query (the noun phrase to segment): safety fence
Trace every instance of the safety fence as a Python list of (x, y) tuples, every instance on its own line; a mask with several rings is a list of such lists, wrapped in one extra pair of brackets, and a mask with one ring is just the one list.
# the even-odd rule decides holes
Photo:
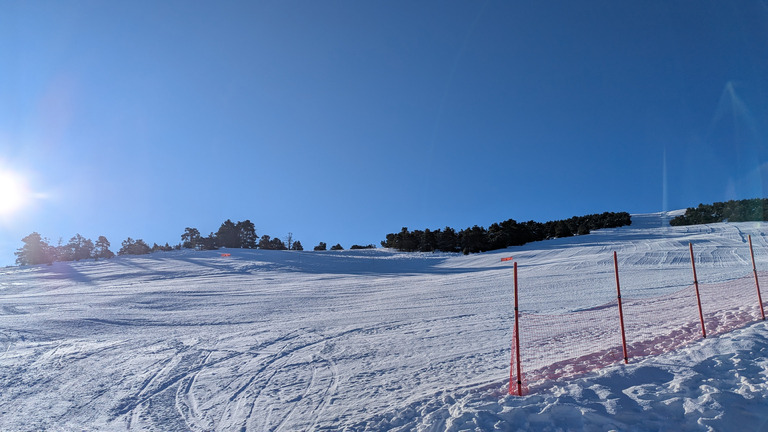
[(693, 248), (689, 243), (693, 277), (691, 285), (667, 295), (649, 298), (628, 299), (622, 297), (617, 256), (615, 252), (613, 258), (616, 280), (616, 295), (614, 301), (584, 310), (557, 315), (545, 315), (521, 313), (518, 306), (518, 289), (517, 262), (514, 263), (515, 317), (510, 368), (509, 394), (522, 396), (529, 393), (529, 385), (549, 380), (571, 377), (621, 362), (629, 363), (633, 358), (666, 353), (711, 335), (719, 335), (766, 317), (758, 283), (768, 273), (756, 271), (750, 236), (749, 243), (753, 269), (751, 275), (725, 282), (702, 284), (697, 279)]

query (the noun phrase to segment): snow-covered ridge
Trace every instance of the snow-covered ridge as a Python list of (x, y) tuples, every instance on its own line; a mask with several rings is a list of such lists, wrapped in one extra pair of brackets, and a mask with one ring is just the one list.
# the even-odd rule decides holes
[(400, 253), (386, 250), (308, 252), (244, 250), (171, 252), (101, 261), (0, 269), (0, 430), (443, 430), (554, 430), (559, 429), (592, 430), (756, 430), (768, 423), (768, 373), (766, 325), (761, 322), (663, 356), (640, 359), (571, 380), (551, 383), (542, 392), (523, 398), (505, 396), (512, 330), (512, 267), (500, 259), (512, 255), (519, 264), (521, 309), (542, 314), (581, 310), (613, 300), (614, 294), (612, 251), (617, 251), (625, 296), (643, 298), (674, 292), (691, 283), (688, 243), (693, 242), (701, 283), (728, 281), (751, 273), (747, 236), (752, 235), (758, 269), (768, 270), (768, 230), (763, 223), (732, 223), (673, 228), (664, 223), (674, 214), (633, 215), (632, 226), (594, 231), (591, 235), (552, 240), (476, 255)]

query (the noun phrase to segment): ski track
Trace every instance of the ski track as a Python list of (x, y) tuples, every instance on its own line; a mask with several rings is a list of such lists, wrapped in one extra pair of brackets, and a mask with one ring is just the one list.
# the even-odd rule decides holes
[[(116, 417), (127, 416), (128, 425), (138, 427), (143, 406), (161, 394), (178, 385), (176, 400), (176, 410), (190, 428), (201, 430), (212, 427), (223, 430), (271, 430), (290, 429), (290, 420), (305, 400), (313, 409), (308, 410), (316, 422), (338, 387), (338, 367), (333, 360), (321, 354), (322, 348), (334, 340), (358, 333), (393, 328), (391, 324), (353, 329), (329, 336), (322, 336), (305, 331), (300, 334), (290, 334), (260, 346), (256, 352), (232, 353), (225, 357), (214, 361), (210, 360), (215, 350), (209, 351), (198, 363), (182, 374), (174, 374), (174, 370), (181, 365), (181, 358), (189, 349), (178, 352), (171, 357), (148, 366), (148, 370), (153, 371), (131, 395), (124, 397), (115, 412)], [(215, 422), (200, 411), (199, 402), (202, 398), (195, 394), (195, 387), (202, 374), (214, 369), (241, 368), (231, 385), (243, 379), (247, 380), (236, 387), (223, 406), (221, 417)], [(301, 373), (294, 372), (301, 367), (311, 369), (312, 373), (302, 393), (287, 404), (287, 410), (283, 408), (284, 402), (274, 403), (279, 397), (262, 397), (267, 393), (280, 391), (283, 386), (272, 384), (276, 377), (285, 375), (284, 381), (302, 382)], [(253, 416), (260, 412), (280, 413), (278, 424), (272, 425), (266, 420)], [(322, 394), (321, 398), (315, 402), (310, 399), (309, 394)], [(258, 369), (247, 369), (252, 364), (258, 364)], [(276, 345), (281, 345), (277, 352), (272, 353)], [(323, 360), (311, 361), (316, 357)], [(241, 357), (251, 357), (244, 361)], [(226, 386), (219, 391), (226, 391)]]
[[(688, 242), (693, 243), (700, 283), (719, 283), (752, 274), (747, 238), (751, 233), (759, 270), (768, 267), (768, 243), (762, 223), (716, 224), (691, 227), (662, 227), (661, 215), (634, 215), (632, 227), (594, 231), (591, 235), (529, 244), (502, 251), (464, 256), (449, 254), (405, 254), (379, 250), (318, 253), (285, 251), (233, 251), (229, 259), (216, 253), (185, 251), (109, 260), (5, 269), (0, 304), (0, 430), (94, 430), (241, 431), (346, 430), (439, 431), (506, 427), (553, 431), (575, 423), (574, 401), (591, 406), (588, 430), (627, 429), (633, 419), (653, 427), (662, 415), (636, 416), (636, 405), (683, 412), (679, 430), (703, 430), (717, 420), (690, 420), (690, 415), (725, 419), (702, 408), (710, 398), (721, 399), (682, 368), (672, 369), (653, 361), (685, 362), (676, 352), (638, 359), (638, 366), (617, 366), (581, 377), (537, 384), (541, 394), (515, 399), (506, 396), (512, 321), (511, 266), (500, 264), (500, 257), (514, 256), (520, 267), (521, 309), (527, 313), (561, 313), (565, 311), (594, 310), (615, 297), (612, 252), (617, 250), (624, 296), (640, 298), (674, 293), (692, 283)], [(738, 356), (713, 358), (702, 343), (694, 341), (682, 350), (719, 370), (737, 370), (722, 381), (758, 403), (766, 387), (755, 376), (768, 376), (766, 361), (749, 367)], [(716, 326), (758, 328), (743, 321), (757, 312), (751, 309), (720, 313), (709, 311), (707, 317)], [(664, 334), (686, 336), (692, 329), (669, 329), (634, 344), (656, 354), (664, 352)], [(650, 399), (644, 374), (665, 379), (672, 373), (675, 386), (657, 390), (670, 399)], [(706, 342), (739, 347), (751, 344), (768, 353), (768, 341), (742, 340), (728, 333)], [(619, 406), (631, 409), (625, 420), (607, 420)], [(759, 415), (748, 418), (757, 426), (762, 421)], [(682, 384), (694, 386), (680, 396)], [(619, 376), (606, 382), (604, 373)]]
[(0, 359), (7, 356), (9, 351), (11, 351), (13, 344), (13, 338), (9, 337), (7, 333), (3, 331), (0, 331)]

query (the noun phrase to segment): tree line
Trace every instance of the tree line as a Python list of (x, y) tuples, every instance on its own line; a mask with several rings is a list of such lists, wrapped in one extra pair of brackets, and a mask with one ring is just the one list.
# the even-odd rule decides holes
[[(51, 264), (58, 261), (78, 261), (84, 259), (108, 259), (114, 257), (115, 253), (110, 250), (111, 242), (104, 236), (99, 236), (96, 242), (77, 234), (65, 244), (60, 239), (58, 245), (51, 245), (48, 239), (42, 237), (38, 232), (34, 232), (22, 239), (24, 246), (15, 252), (17, 265)], [(151, 252), (172, 250), (174, 248), (167, 244), (162, 246), (155, 244), (151, 247), (141, 239), (135, 240), (129, 237), (121, 243), (118, 255), (130, 255), (147, 254)]]
[(684, 214), (670, 219), (670, 225), (678, 226), (724, 222), (768, 221), (768, 199), (754, 198), (756, 199), (733, 200), (722, 202), (716, 202), (712, 204), (700, 204), (695, 208), (687, 208)]
[(543, 223), (532, 221), (519, 223), (513, 219), (490, 225), (487, 229), (478, 225), (458, 231), (450, 227), (433, 231), (428, 229), (409, 231), (407, 227), (403, 227), (400, 232), (387, 234), (385, 240), (381, 242), (381, 246), (407, 252), (430, 252), (435, 251), (473, 253), (501, 249), (547, 239), (589, 234), (591, 230), (620, 227), (631, 224), (631, 216), (625, 212), (605, 212), (605, 213), (574, 217), (564, 220), (551, 221)]
[[(450, 226), (432, 231), (428, 229), (410, 231), (405, 227), (398, 233), (386, 234), (386, 240), (381, 242), (382, 247), (411, 252), (417, 251), (426, 252), (436, 251), (472, 253), (494, 250), (552, 238), (588, 234), (591, 230), (631, 225), (631, 216), (625, 212), (606, 212), (601, 214), (595, 214), (542, 223), (531, 221), (519, 223), (512, 219), (493, 224), (487, 228), (476, 225), (458, 232)], [(221, 247), (232, 248), (303, 251), (303, 245), (289, 232), (285, 240), (267, 235), (257, 236), (254, 224), (249, 220), (234, 222), (227, 218), (216, 231), (204, 237), (197, 228), (187, 226), (181, 236), (181, 242), (175, 246), (154, 244), (150, 247), (144, 240), (128, 238), (122, 242), (117, 255), (141, 255), (153, 252), (184, 249), (213, 250)], [(57, 245), (51, 245), (49, 240), (34, 232), (22, 239), (24, 246), (15, 252), (17, 265), (51, 264), (56, 261), (77, 261), (83, 259), (109, 259), (116, 255), (110, 250), (111, 243), (102, 235), (95, 242), (76, 233), (65, 245), (60, 239)], [(727, 215), (755, 214), (756, 204), (751, 201), (749, 205), (743, 205), (738, 212), (734, 210)], [(743, 216), (730, 216), (732, 220), (765, 220), (766, 200), (756, 200), (761, 202), (760, 210), (762, 219), (735, 219)], [(325, 242), (319, 242), (314, 251), (324, 251), (329, 249)], [(375, 249), (373, 244), (351, 246), (351, 249)], [(699, 209), (688, 209), (686, 216), (691, 212), (701, 213), (702, 204)], [(329, 250), (344, 250), (338, 243)], [(676, 217), (671, 223), (679, 223)]]
[[(303, 251), (304, 249), (300, 241), (294, 238), (293, 233), (289, 232), (285, 240), (267, 235), (257, 236), (254, 224), (249, 220), (234, 222), (227, 218), (216, 232), (212, 232), (207, 236), (202, 236), (197, 228), (187, 227), (181, 235), (181, 242), (173, 247), (168, 244), (161, 246), (156, 243), (150, 247), (144, 240), (128, 238), (122, 242), (117, 255), (141, 255), (153, 252), (185, 249), (214, 250), (221, 247), (232, 248)], [(78, 261), (84, 259), (109, 259), (116, 255), (109, 249), (111, 245), (105, 236), (99, 236), (96, 242), (77, 234), (64, 244), (60, 238), (58, 245), (51, 245), (49, 240), (34, 232), (22, 239), (24, 245), (15, 252), (17, 265), (51, 264), (58, 261)], [(317, 251), (327, 250), (326, 243), (321, 242), (313, 249)], [(340, 244), (335, 244), (330, 250), (344, 250)], [(352, 248), (363, 248), (374, 247), (373, 245), (363, 246), (356, 245)]]
[(221, 247), (232, 248), (278, 250), (295, 250), (300, 251), (304, 250), (302, 243), (294, 238), (293, 234), (289, 232), (285, 240), (267, 235), (257, 236), (254, 224), (249, 220), (233, 222), (227, 218), (216, 232), (212, 232), (204, 238), (198, 229), (193, 227), (186, 227), (184, 232), (181, 236), (181, 247), (190, 249), (207, 250), (217, 249)]

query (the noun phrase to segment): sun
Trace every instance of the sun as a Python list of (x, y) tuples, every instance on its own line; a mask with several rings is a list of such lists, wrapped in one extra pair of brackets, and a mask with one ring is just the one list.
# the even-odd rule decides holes
[(25, 179), (20, 175), (9, 170), (6, 170), (0, 167), (0, 217), (7, 218), (13, 216), (27, 205), (31, 197), (31, 193), (27, 187)]

